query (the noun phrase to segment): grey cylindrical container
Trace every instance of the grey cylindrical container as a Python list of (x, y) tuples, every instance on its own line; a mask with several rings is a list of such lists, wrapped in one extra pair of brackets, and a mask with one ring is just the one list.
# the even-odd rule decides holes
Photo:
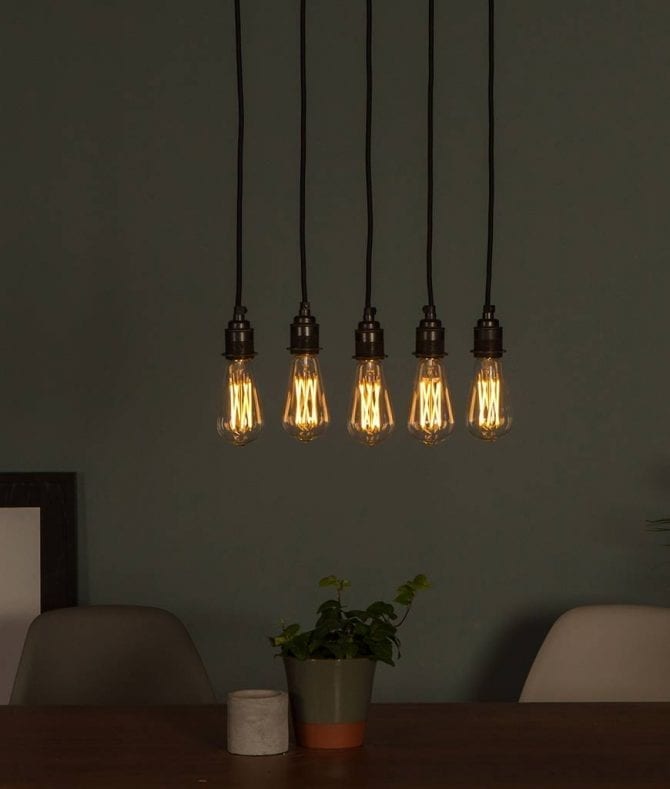
[(227, 750), (234, 754), (255, 756), (279, 754), (288, 752), (288, 694), (279, 690), (248, 689), (230, 692), (227, 697)]
[(284, 661), (297, 741), (301, 745), (314, 748), (339, 748), (358, 747), (363, 743), (368, 709), (371, 696), (376, 661), (366, 658), (338, 659), (313, 659), (301, 660), (285, 656)]

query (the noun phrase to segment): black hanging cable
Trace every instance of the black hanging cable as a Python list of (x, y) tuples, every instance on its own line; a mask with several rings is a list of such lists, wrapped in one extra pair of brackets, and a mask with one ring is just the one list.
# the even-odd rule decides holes
[(370, 308), (372, 303), (372, 258), (374, 219), (373, 214), (372, 173), (371, 156), (372, 118), (372, 0), (367, 0), (366, 29), (366, 128), (365, 151), (366, 184), (367, 204), (367, 238), (366, 261), (366, 284), (365, 305), (366, 309)]
[(489, 0), (488, 64), (488, 188), (489, 192), (488, 199), (488, 226), (487, 249), (486, 281), (485, 296), (485, 307), (491, 307), (491, 295), (493, 252), (494, 210), (495, 196), (495, 169), (494, 146), (495, 128), (494, 105), (494, 68), (495, 64), (494, 17), (494, 0)]
[(428, 307), (434, 307), (432, 260), (433, 244), (433, 151), (433, 124), (434, 64), (434, 0), (429, 0), (428, 39), (428, 73), (427, 118), (427, 221), (426, 258), (426, 267), (428, 302)]
[(489, 0), (488, 7), (488, 217), (485, 299), (482, 317), (478, 321), (474, 331), (474, 344), (473, 353), (476, 358), (500, 358), (503, 354), (503, 329), (495, 315), (495, 307), (491, 302), (491, 293), (493, 258), (494, 212), (495, 198), (495, 144), (494, 86), (495, 68), (495, 43), (494, 39), (495, 27), (495, 0)]
[(426, 277), (428, 304), (423, 307), (424, 317), (416, 328), (415, 356), (422, 358), (437, 358), (445, 355), (445, 330), (436, 314), (433, 285), (433, 256), (434, 170), (434, 30), (434, 0), (428, 0), (428, 69), (427, 92), (427, 137), (426, 160), (427, 184), (426, 219)]
[(242, 243), (243, 181), (244, 126), (244, 104), (242, 58), (241, 21), (240, 0), (235, 0), (236, 61), (237, 69), (238, 124), (237, 155), (237, 209), (236, 246), (236, 286), (235, 309), (240, 308), (242, 304)]
[(306, 88), (306, 0), (301, 0), (300, 13), (300, 76), (301, 94), (300, 169), (300, 244), (302, 303), (308, 303), (307, 276), (306, 238), (305, 225), (306, 203), (306, 103), (307, 99)]
[(225, 347), (224, 356), (229, 359), (248, 359), (255, 357), (253, 328), (245, 317), (246, 309), (242, 304), (243, 264), (243, 174), (244, 152), (244, 107), (241, 20), (240, 0), (234, 0), (235, 20), (237, 85), (238, 113), (237, 163), (236, 226), (236, 289), (233, 316), (225, 331)]
[(385, 357), (383, 329), (375, 318), (376, 308), (372, 306), (372, 266), (374, 219), (373, 210), (372, 165), (371, 156), (372, 136), (372, 0), (366, 0), (366, 78), (365, 165), (367, 214), (367, 230), (365, 286), (365, 304), (362, 321), (358, 325), (355, 335), (356, 359), (381, 359)]
[(311, 312), (308, 296), (307, 279), (306, 230), (306, 167), (307, 129), (306, 120), (307, 98), (306, 71), (306, 0), (301, 0), (300, 5), (300, 159), (299, 192), (299, 230), (301, 289), (301, 301), (299, 311), (290, 327), (290, 341), (289, 350), (295, 354), (316, 354), (319, 350), (319, 326)]

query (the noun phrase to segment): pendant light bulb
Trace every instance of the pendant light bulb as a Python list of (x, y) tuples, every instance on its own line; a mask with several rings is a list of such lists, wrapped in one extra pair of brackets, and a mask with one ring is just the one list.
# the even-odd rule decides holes
[(467, 419), (468, 430), (475, 436), (487, 441), (493, 441), (509, 432), (512, 425), (512, 412), (508, 386), (503, 375), (503, 330), (494, 314), (495, 309), (494, 305), (485, 305), (483, 314), (474, 330), (474, 345), (475, 367), (468, 400)]
[(243, 446), (256, 439), (262, 430), (263, 422), (259, 397), (252, 369), (253, 360), (255, 356), (253, 327), (246, 318), (246, 307), (242, 306), (243, 252), (243, 186), (244, 112), (241, 17), (240, 0), (234, 0), (237, 80), (238, 119), (237, 159), (236, 232), (236, 289), (233, 316), (226, 327), (224, 357), (229, 361), (219, 396), (219, 409), (217, 417), (217, 433), (234, 446)]
[(512, 413), (508, 387), (503, 375), (503, 364), (501, 358), (484, 357), (475, 359), (475, 368), (468, 401), (467, 425), (469, 430), (474, 436), (487, 441), (493, 441), (509, 432), (512, 425)]
[(475, 368), (469, 395), (466, 420), (469, 432), (477, 438), (491, 442), (507, 434), (512, 427), (512, 413), (509, 392), (503, 373), (502, 357), (504, 352), (503, 343), (503, 329), (495, 315), (495, 307), (491, 302), (495, 204), (495, 153), (494, 86), (495, 64), (495, 0), (489, 0), (488, 5), (488, 165), (489, 183), (485, 297), (482, 315), (474, 329), (474, 346), (472, 352), (475, 358)]
[(364, 445), (374, 446), (389, 436), (394, 428), (394, 419), (390, 396), (386, 383), (383, 368), (384, 351), (383, 330), (375, 318), (375, 307), (366, 307), (363, 320), (359, 324), (355, 334), (356, 344), (356, 367), (348, 423), (348, 431), (350, 435)]
[(348, 433), (365, 446), (374, 446), (389, 436), (394, 428), (393, 412), (383, 370), (384, 350), (384, 333), (379, 322), (375, 320), (376, 309), (372, 305), (373, 216), (372, 161), (371, 151), (372, 130), (372, 0), (366, 0), (366, 71), (365, 176), (367, 203), (367, 228), (365, 305), (362, 319), (355, 332), (355, 352), (356, 366), (348, 422)]
[(423, 307), (424, 317), (416, 327), (416, 342), (414, 354), (417, 358), (417, 366), (409, 412), (408, 427), (410, 434), (428, 446), (439, 444), (447, 438), (453, 430), (455, 422), (445, 368), (442, 360), (445, 355), (445, 330), (436, 315), (435, 305), (431, 304)]
[(386, 384), (381, 359), (357, 359), (348, 428), (349, 434), (361, 443), (371, 447), (384, 440), (394, 430), (394, 420), (390, 398)]
[(321, 436), (327, 429), (329, 422), (329, 413), (318, 356), (319, 348), (319, 325), (311, 314), (309, 302), (303, 301), (300, 306), (300, 310), (290, 327), (290, 350), (292, 357), (282, 425), (287, 433), (302, 442), (309, 442)]
[(229, 361), (222, 387), (219, 403), (219, 413), (217, 419), (217, 431), (220, 436), (235, 446), (244, 446), (257, 438), (263, 427), (262, 412), (252, 366), (255, 355), (254, 344), (254, 332), (249, 321), (245, 318), (246, 308), (236, 305), (233, 317), (225, 331), (225, 350), (224, 355)]
[(329, 422), (329, 415), (319, 362), (317, 354), (302, 354), (293, 356), (289, 375), (289, 379), (282, 425), (285, 431), (301, 442), (309, 442), (321, 436), (327, 429)]
[(410, 434), (428, 446), (434, 446), (445, 440), (453, 430), (455, 422), (445, 369), (441, 358), (418, 358), (408, 422), (408, 429)]
[(221, 407), (217, 422), (217, 430), (220, 436), (230, 443), (236, 446), (243, 446), (256, 439), (261, 432), (263, 424), (261, 408), (252, 368), (253, 363), (252, 359), (233, 359), (228, 366), (222, 389)]

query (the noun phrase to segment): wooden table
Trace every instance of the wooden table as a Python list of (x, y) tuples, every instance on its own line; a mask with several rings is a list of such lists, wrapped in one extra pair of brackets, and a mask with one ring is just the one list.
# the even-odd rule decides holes
[(571, 787), (670, 787), (670, 704), (406, 704), (372, 705), (366, 746), (348, 751), (311, 751), (294, 748), (287, 755), (268, 757), (230, 756), (225, 750), (225, 711), (224, 707), (112, 708), (0, 708), (0, 787), (41, 787), (87, 787), (251, 787), (255, 789), (345, 787), (422, 789), (426, 787)]

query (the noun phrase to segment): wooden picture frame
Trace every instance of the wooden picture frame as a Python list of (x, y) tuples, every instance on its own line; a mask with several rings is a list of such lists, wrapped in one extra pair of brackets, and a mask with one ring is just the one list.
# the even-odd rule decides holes
[(76, 474), (72, 472), (40, 472), (36, 473), (0, 472), (0, 508), (15, 507), (31, 507), (40, 509), (40, 551), (41, 611), (46, 611), (57, 608), (77, 605), (77, 503)]

